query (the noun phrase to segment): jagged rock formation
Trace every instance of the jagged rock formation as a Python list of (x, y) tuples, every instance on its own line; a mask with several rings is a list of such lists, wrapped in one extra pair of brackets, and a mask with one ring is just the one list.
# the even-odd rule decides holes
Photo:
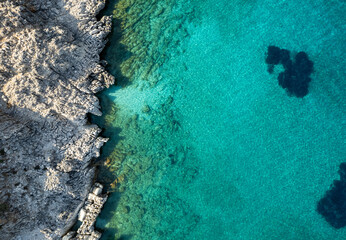
[(37, 0), (0, 0), (0, 191), (0, 209), (0, 239), (58, 239), (68, 231), (75, 221), (79, 210), (85, 201), (91, 187), (95, 171), (90, 165), (91, 159), (98, 156), (100, 148), (106, 140), (98, 136), (100, 131), (97, 126), (88, 124), (86, 118), (86, 113), (100, 114), (98, 99), (94, 94), (114, 82), (114, 78), (106, 72), (99, 58), (99, 54), (105, 45), (105, 38), (111, 29), (111, 17), (103, 17), (99, 22), (95, 16), (104, 6), (106, 0), (53, 0), (49, 1)]
[(94, 230), (94, 224), (98, 215), (99, 215), (103, 206), (107, 199), (107, 195), (102, 193), (103, 186), (99, 183), (95, 183), (92, 192), (89, 192), (87, 200), (84, 206), (80, 211), (78, 216), (78, 220), (81, 221), (81, 224), (77, 231), (77, 233), (73, 231), (69, 232), (68, 234), (63, 237), (63, 240), (96, 240), (101, 237), (101, 233)]

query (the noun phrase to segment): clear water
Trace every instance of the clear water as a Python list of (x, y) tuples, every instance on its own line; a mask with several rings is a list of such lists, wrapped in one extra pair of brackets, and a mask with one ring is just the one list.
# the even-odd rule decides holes
[[(104, 135), (112, 138), (104, 148), (101, 161), (107, 161), (100, 169), (100, 179), (111, 184), (108, 190), (113, 191), (97, 222), (97, 227), (104, 231), (103, 239), (179, 239), (252, 240), (290, 239), (295, 240), (346, 239), (346, 228), (334, 229), (315, 211), (317, 202), (337, 177), (338, 165), (345, 160), (345, 81), (345, 1), (303, 0), (299, 1), (279, 0), (256, 1), (252, 0), (164, 0), (122, 0), (109, 3), (107, 11), (115, 16), (115, 25), (105, 57), (109, 64), (109, 69), (117, 78), (117, 85), (100, 94), (105, 116), (93, 119), (105, 129)], [(271, 76), (264, 61), (266, 49), (270, 44), (296, 52), (305, 51), (315, 64), (308, 95), (303, 98), (290, 97), (277, 83), (278, 67)]]

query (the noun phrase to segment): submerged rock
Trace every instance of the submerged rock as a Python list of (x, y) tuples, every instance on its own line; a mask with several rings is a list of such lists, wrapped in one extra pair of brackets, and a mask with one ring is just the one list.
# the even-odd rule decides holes
[(346, 226), (346, 162), (340, 163), (339, 175), (340, 173), (340, 180), (334, 180), (330, 190), (328, 190), (323, 198), (318, 202), (317, 207), (317, 212), (322, 215), (329, 224), (333, 227), (338, 229)]
[(273, 73), (275, 65), (282, 64), (285, 70), (278, 75), (278, 82), (281, 87), (287, 90), (288, 93), (297, 97), (302, 98), (308, 94), (308, 85), (311, 80), (310, 75), (313, 71), (313, 62), (309, 60), (307, 54), (304, 52), (300, 52), (296, 54), (294, 63), (290, 58), (290, 52), (285, 49), (281, 49), (275, 46), (269, 46), (268, 48), (267, 55), (265, 61), (268, 65), (268, 71), (271, 75)]
[(99, 137), (100, 130), (97, 126), (88, 124), (86, 118), (86, 113), (101, 114), (97, 97), (93, 94), (114, 83), (114, 78), (106, 72), (99, 59), (99, 55), (106, 43), (105, 38), (111, 29), (111, 17), (103, 17), (99, 22), (95, 16), (104, 7), (105, 1), (89, 0), (76, 0), (72, 1), (58, 0), (47, 1), (37, 0), (26, 1), (22, 0), (8, 1), (0, 1), (0, 148), (2, 152), (0, 164), (0, 203), (7, 204), (9, 208), (2, 212), (0, 219), (7, 219), (6, 223), (0, 220), (1, 226), (0, 233), (1, 239), (60, 239), (75, 222), (79, 209), (83, 204), (90, 190), (95, 172), (93, 167), (90, 167), (91, 159), (99, 155), (99, 149), (107, 139)]

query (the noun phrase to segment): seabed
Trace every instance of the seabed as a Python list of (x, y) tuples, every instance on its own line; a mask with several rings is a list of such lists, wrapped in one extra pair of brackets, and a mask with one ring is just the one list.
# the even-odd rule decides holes
[[(260, 1), (193, 0), (189, 1), (173, 0), (160, 1), (122, 0), (109, 3), (108, 12), (114, 15), (114, 30), (104, 56), (109, 64), (109, 71), (117, 78), (117, 84), (100, 95), (104, 116), (93, 120), (104, 128), (104, 135), (111, 139), (104, 148), (100, 162), (106, 162), (100, 169), (100, 181), (107, 183), (111, 195), (95, 225), (104, 232), (102, 239), (207, 239), (268, 240), (272, 239), (295, 240), (340, 240), (346, 237), (346, 228), (335, 229), (316, 211), (317, 203), (324, 195), (334, 180), (339, 178), (338, 169), (346, 154), (344, 121), (345, 97), (345, 17), (345, 4), (341, 1), (292, 1), (276, 0)], [(307, 54), (314, 68), (306, 97), (295, 97), (279, 86), (277, 77), (284, 69), (278, 65), (270, 75), (265, 60), (267, 48), (271, 45), (290, 50), (292, 57), (301, 50)]]

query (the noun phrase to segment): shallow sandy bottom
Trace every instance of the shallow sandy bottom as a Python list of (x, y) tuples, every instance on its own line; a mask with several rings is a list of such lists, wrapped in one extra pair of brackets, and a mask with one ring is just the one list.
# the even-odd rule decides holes
[[(145, 46), (147, 56), (153, 60), (131, 68), (124, 64), (112, 69), (114, 74), (126, 76), (131, 83), (105, 91), (101, 97), (110, 99), (117, 107), (117, 111), (110, 111), (105, 118), (108, 122), (106, 133), (116, 139), (104, 150), (104, 159), (112, 152), (110, 168), (118, 178), (118, 189), (107, 204), (97, 223), (98, 227), (105, 229), (104, 239), (183, 239), (343, 239), (346, 233), (344, 229), (335, 230), (315, 211), (317, 202), (323, 195), (334, 179), (338, 179), (337, 170), (346, 153), (344, 148), (345, 130), (342, 125), (345, 102), (345, 84), (342, 80), (345, 73), (342, 12), (346, 8), (337, 1), (331, 2), (317, 1), (313, 4), (300, 1), (298, 6), (294, 1), (268, 1), (259, 5), (256, 1), (223, 1), (205, 0), (182, 4), (168, 1), (159, 3), (169, 5), (168, 10), (151, 18), (142, 17), (144, 23), (134, 27), (135, 38), (131, 38), (131, 31), (124, 35), (122, 42), (131, 54), (127, 62), (141, 61), (143, 49), (132, 42)], [(272, 75), (268, 74), (264, 58), (268, 45), (275, 45), (293, 52), (305, 51), (314, 63), (315, 71), (312, 76), (308, 95), (302, 99), (290, 96), (279, 86), (276, 78), (279, 68)], [(117, 61), (111, 44), (106, 57), (112, 67), (112, 61)], [(157, 13), (158, 9), (153, 0), (153, 4), (145, 10)], [(130, 8), (141, 8), (139, 2)], [(152, 34), (162, 31), (154, 40)], [(125, 69), (133, 73), (127, 76)], [(188, 16), (183, 20), (180, 15)]]

